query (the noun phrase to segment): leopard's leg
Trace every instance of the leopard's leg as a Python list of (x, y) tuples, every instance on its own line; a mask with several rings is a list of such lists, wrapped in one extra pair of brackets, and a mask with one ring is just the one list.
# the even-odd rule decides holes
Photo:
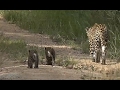
[(90, 42), (90, 46), (89, 50), (90, 54), (90, 58), (92, 58), (92, 62), (95, 62), (95, 58), (94, 53), (95, 49), (94, 48), (94, 43), (92, 42)]
[(98, 49), (95, 54), (95, 62), (98, 63), (100, 62), (100, 50)]
[(95, 59), (95, 62), (98, 63), (100, 62), (100, 50), (101, 44), (99, 39), (96, 39), (95, 44), (95, 51), (94, 55)]
[(100, 64), (105, 65), (106, 63), (105, 64), (106, 57), (106, 48), (104, 44), (102, 47), (102, 63)]

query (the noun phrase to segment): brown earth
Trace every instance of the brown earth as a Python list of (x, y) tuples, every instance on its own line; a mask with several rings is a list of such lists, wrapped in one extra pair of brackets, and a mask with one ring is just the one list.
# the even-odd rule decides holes
[[(2, 34), (6, 37), (8, 37), (13, 40), (24, 40), (27, 44), (28, 45), (40, 47), (50, 46), (54, 48), (56, 52), (56, 55), (60, 57), (67, 56), (69, 56), (73, 58), (71, 59), (77, 60), (79, 63), (73, 67), (75, 69), (69, 69), (59, 66), (51, 67), (53, 66), (45, 65), (39, 65), (39, 68), (37, 69), (29, 69), (28, 70), (27, 65), (22, 64), (9, 59), (6, 54), (2, 53), (0, 53), (0, 57), (3, 62), (1, 65), (0, 72), (0, 80), (79, 80), (90, 79), (88, 80), (95, 79), (114, 79), (114, 77), (112, 77), (115, 72), (113, 72), (113, 69), (120, 66), (119, 64), (112, 63), (108, 61), (107, 65), (95, 64), (97, 63), (91, 62), (91, 61), (88, 56), (89, 55), (82, 54), (81, 51), (77, 50), (73, 50), (70, 46), (64, 45), (59, 45), (51, 40), (48, 35), (44, 35), (31, 33), (26, 30), (24, 30), (20, 28), (14, 24), (10, 24), (5, 20), (1, 17), (0, 20), (0, 33), (4, 33)], [(110, 74), (110, 78), (106, 78), (109, 77), (106, 75)], [(110, 64), (112, 65), (109, 65)]]

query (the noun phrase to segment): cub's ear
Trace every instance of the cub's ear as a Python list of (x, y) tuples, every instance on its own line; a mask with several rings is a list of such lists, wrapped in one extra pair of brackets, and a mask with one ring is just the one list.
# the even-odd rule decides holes
[(30, 49), (29, 52), (30, 54)]
[(46, 51), (46, 46), (45, 49)]

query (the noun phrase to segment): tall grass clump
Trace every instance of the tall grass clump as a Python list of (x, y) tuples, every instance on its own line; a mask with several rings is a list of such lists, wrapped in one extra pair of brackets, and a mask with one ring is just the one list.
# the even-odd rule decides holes
[(22, 28), (30, 31), (36, 33), (46, 34), (50, 35), (52, 39), (55, 39), (59, 41), (64, 42), (67, 40), (72, 40), (82, 48), (83, 52), (88, 53), (89, 53), (89, 45), (85, 30), (86, 27), (89, 27), (94, 25), (94, 23), (103, 23), (107, 25), (109, 31), (109, 35), (108, 54), (107, 56), (113, 59), (117, 59), (119, 62), (120, 43), (119, 39), (120, 31), (119, 33), (120, 23), (120, 11), (118, 10), (4, 10), (3, 15), (6, 20), (11, 21), (11, 23), (15, 23), (16, 24)]
[(4, 37), (1, 33), (0, 35), (0, 52), (8, 54), (8, 58), (10, 58), (12, 60), (16, 60), (22, 62), (26, 60), (27, 60), (28, 56), (28, 50), (33, 49), (37, 50), (37, 51), (39, 55), (40, 61), (43, 60), (41, 59), (45, 57), (44, 52), (44, 48), (40, 48), (35, 46), (27, 46), (25, 42), (22, 40), (9, 40), (11, 39)]
[(32, 32), (43, 33), (55, 36), (57, 36), (59, 35), (65, 38), (66, 39), (72, 39), (82, 41), (83, 38), (87, 36), (84, 36), (85, 32), (84, 29), (86, 26), (90, 26), (90, 25), (89, 21), (86, 20), (90, 18), (88, 17), (91, 17), (90, 13), (91, 11), (87, 10), (89, 11), (80, 10), (82, 11), (74, 10), (5, 10), (3, 14), (3, 15), (7, 20), (13, 22), (11, 23), (16, 23), (18, 25), (22, 28), (29, 30)]
[(108, 25), (109, 33), (110, 37), (109, 35), (109, 47), (107, 48), (109, 48), (108, 52), (108, 56), (112, 59), (118, 60), (116, 61), (119, 62), (120, 60), (120, 34), (119, 30), (120, 26), (120, 12), (118, 11), (110, 11), (106, 13), (109, 17), (109, 21)]
[(9, 55), (9, 59), (10, 58), (14, 60), (18, 60), (22, 61), (26, 59), (27, 53), (26, 43), (24, 41), (20, 40), (15, 41), (8, 39), (10, 38), (5, 38), (1, 33), (0, 38), (0, 52), (2, 52), (3, 54), (3, 52)]

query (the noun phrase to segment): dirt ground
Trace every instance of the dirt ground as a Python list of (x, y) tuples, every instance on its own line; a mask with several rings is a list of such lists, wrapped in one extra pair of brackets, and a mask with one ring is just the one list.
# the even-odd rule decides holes
[[(39, 68), (37, 69), (28, 69), (26, 63), (25, 65), (8, 59), (6, 54), (0, 53), (0, 58), (2, 55), (2, 60), (4, 60), (4, 62), (2, 64), (2, 68), (0, 68), (0, 80), (85, 80), (104, 79), (105, 76), (106, 78), (106, 71), (103, 75), (103, 73), (101, 73), (103, 69), (107, 68), (107, 69), (111, 67), (110, 64), (108, 67), (107, 65), (103, 66), (100, 63), (99, 65), (92, 62), (88, 59), (88, 55), (82, 54), (81, 51), (77, 50), (75, 50), (71, 49), (71, 47), (63, 45), (62, 46), (57, 44), (58, 43), (52, 42), (52, 41), (47, 35), (35, 34), (31, 33), (26, 30), (21, 29), (17, 26), (14, 24), (10, 24), (7, 22), (1, 17), (0, 18), (0, 33), (4, 33), (3, 34), (5, 37), (9, 37), (10, 39), (15, 40), (21, 39), (25, 41), (27, 44), (28, 45), (36, 46), (41, 47), (50, 46), (54, 48), (57, 56), (71, 56), (74, 60), (78, 60), (80, 61), (79, 65), (75, 66), (74, 65), (74, 69), (67, 69), (63, 67), (59, 66), (51, 67), (53, 66), (45, 65), (39, 65)], [(89, 65), (92, 65), (92, 68), (98, 67), (95, 72), (91, 70), (91, 66)], [(90, 69), (84, 69), (86, 68), (82, 66), (89, 66), (90, 68)], [(101, 68), (103, 68), (97, 72), (96, 71)], [(81, 69), (76, 69), (76, 68), (80, 68)], [(89, 64), (86, 63), (88, 62)], [(84, 57), (84, 61), (83, 59)]]

